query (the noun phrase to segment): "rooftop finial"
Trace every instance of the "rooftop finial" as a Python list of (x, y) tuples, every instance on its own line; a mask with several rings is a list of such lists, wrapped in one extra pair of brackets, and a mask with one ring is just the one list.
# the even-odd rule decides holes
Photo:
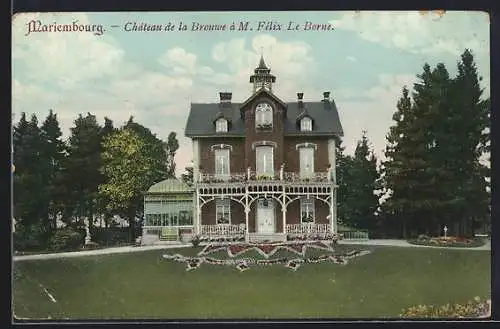
[(267, 69), (267, 67), (264, 60), (263, 55), (263, 47), (261, 47), (261, 55), (259, 63), (258, 69)]

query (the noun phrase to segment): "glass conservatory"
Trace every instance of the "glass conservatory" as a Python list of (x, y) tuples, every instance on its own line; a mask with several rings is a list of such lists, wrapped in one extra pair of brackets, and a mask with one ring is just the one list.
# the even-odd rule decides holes
[(145, 193), (144, 200), (144, 214), (145, 218), (143, 227), (142, 244), (152, 244), (163, 241), (178, 241), (192, 234), (193, 226), (193, 189), (183, 182), (176, 179), (168, 179), (155, 184)]

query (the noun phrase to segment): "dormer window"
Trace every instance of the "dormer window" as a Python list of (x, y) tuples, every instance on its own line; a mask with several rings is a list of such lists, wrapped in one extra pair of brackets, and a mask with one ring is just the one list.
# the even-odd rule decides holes
[(227, 132), (228, 130), (228, 124), (226, 119), (221, 118), (216, 121), (216, 132)]
[(273, 124), (273, 110), (271, 106), (267, 103), (261, 103), (257, 105), (255, 112), (255, 123), (257, 128), (272, 128)]
[(312, 122), (311, 118), (307, 117), (306, 117), (301, 120), (301, 131), (312, 131)]

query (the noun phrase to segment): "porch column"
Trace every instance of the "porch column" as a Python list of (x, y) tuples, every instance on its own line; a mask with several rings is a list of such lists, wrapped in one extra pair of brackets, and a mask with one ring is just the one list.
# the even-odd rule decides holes
[(330, 217), (330, 228), (331, 232), (335, 234), (336, 232), (336, 228), (334, 224), (334, 207), (336, 204), (336, 199), (334, 196), (334, 188), (332, 185), (330, 193), (330, 209), (329, 213)]
[(334, 230), (335, 233), (339, 232), (338, 231), (337, 220), (337, 187), (334, 187), (333, 193), (332, 212), (332, 218)]
[(244, 208), (245, 214), (245, 226), (246, 224), (245, 231), (245, 241), (248, 242), (249, 242), (249, 212), (250, 212), (248, 196), (248, 189), (246, 186), (245, 191), (245, 210)]
[(200, 201), (199, 190), (197, 187), (196, 192), (196, 215), (195, 232), (197, 235), (201, 234), (201, 206)]
[(283, 234), (285, 234), (285, 240), (286, 238), (286, 199), (285, 188), (283, 185), (282, 190), (283, 188), (282, 197), (282, 212), (283, 230)]

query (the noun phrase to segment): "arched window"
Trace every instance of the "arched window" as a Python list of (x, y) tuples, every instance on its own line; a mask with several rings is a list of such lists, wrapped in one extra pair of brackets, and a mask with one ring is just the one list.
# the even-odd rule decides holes
[(271, 106), (267, 103), (261, 103), (257, 105), (255, 112), (255, 121), (256, 127), (261, 128), (271, 128), (273, 124), (273, 110)]
[(304, 117), (301, 121), (301, 131), (312, 131), (312, 122), (311, 118), (307, 117)]
[(221, 118), (216, 121), (216, 132), (226, 132), (228, 131), (228, 127), (227, 120), (222, 118)]

